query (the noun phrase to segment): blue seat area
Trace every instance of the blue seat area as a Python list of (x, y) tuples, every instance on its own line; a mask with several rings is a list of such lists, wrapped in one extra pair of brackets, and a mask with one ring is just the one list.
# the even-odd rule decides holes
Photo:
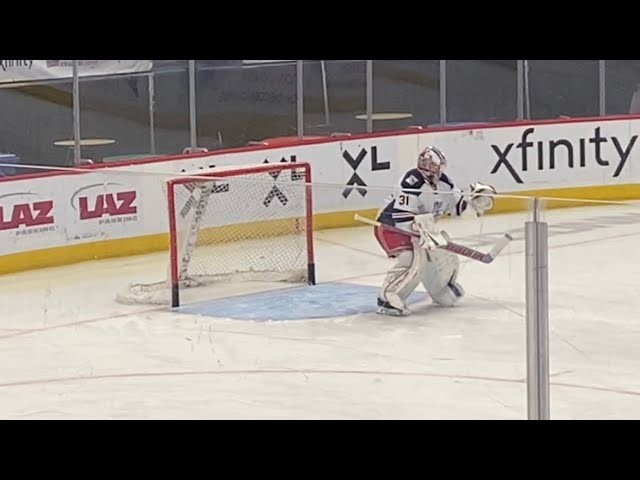
[[(12, 165), (15, 165), (19, 163), (20, 159), (21, 158), (14, 154), (0, 154), (0, 176), (12, 176), (17, 174), (16, 168)], [(6, 165), (7, 164), (11, 164), (11, 165)]]

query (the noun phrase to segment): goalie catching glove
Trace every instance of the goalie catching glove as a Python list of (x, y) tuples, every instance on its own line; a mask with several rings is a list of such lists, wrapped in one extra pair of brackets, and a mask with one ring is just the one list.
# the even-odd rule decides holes
[(476, 212), (477, 216), (481, 216), (487, 211), (493, 208), (494, 204), (494, 200), (493, 196), (497, 193), (493, 186), (483, 184), (479, 182), (470, 185), (470, 193), (467, 202)]

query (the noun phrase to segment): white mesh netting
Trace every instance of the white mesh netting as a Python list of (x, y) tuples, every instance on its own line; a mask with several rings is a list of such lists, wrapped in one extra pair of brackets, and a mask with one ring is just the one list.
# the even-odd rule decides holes
[[(273, 282), (307, 282), (309, 261), (307, 232), (308, 208), (305, 169), (309, 168), (307, 164), (283, 164), (219, 168), (203, 177), (173, 179), (173, 188), (167, 188), (168, 196), (173, 193), (175, 229), (170, 241), (176, 244), (180, 288), (213, 285), (220, 282), (252, 281)], [(166, 279), (153, 283), (130, 284), (126, 292), (116, 295), (119, 301), (125, 303), (169, 304), (171, 289), (169, 266)]]

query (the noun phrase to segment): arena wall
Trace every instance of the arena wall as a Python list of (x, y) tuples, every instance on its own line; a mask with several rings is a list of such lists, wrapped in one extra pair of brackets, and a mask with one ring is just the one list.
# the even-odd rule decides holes
[[(97, 165), (79, 170), (0, 178), (0, 274), (100, 258), (147, 253), (167, 249), (168, 220), (165, 181), (172, 177), (225, 166), (302, 161), (310, 163), (314, 188), (314, 228), (319, 229), (352, 226), (354, 212), (372, 216), (403, 172), (414, 166), (419, 151), (427, 145), (435, 145), (446, 153), (448, 160), (447, 173), (462, 189), (476, 181), (491, 184), (502, 194), (564, 198), (622, 200), (640, 198), (639, 143), (640, 116), (615, 116), (547, 121), (467, 125), (437, 129), (412, 128), (400, 131), (358, 135), (345, 135), (281, 144), (269, 144), (189, 155), (162, 157)], [(499, 198), (492, 214), (522, 210), (529, 205), (520, 198)], [(278, 208), (278, 202), (272, 202), (269, 208)]]

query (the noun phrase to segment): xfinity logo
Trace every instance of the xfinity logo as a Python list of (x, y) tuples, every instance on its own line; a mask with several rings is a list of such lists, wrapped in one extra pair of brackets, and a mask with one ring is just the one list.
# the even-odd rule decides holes
[(517, 183), (523, 183), (520, 174), (531, 168), (538, 168), (536, 170), (555, 169), (557, 157), (565, 159), (569, 168), (584, 167), (594, 159), (597, 165), (603, 167), (615, 167), (612, 177), (618, 177), (624, 168), (637, 139), (637, 135), (632, 136), (627, 144), (621, 143), (618, 138), (614, 136), (609, 137), (601, 136), (601, 127), (594, 128), (594, 135), (589, 138), (579, 138), (577, 142), (562, 138), (548, 141), (533, 141), (528, 138), (536, 130), (531, 126), (523, 131), (520, 142), (516, 145), (511, 143), (502, 148), (497, 145), (490, 145), (497, 156), (497, 161), (490, 173), (494, 174), (502, 167), (507, 170)]
[(0, 68), (6, 72), (8, 68), (12, 68), (23, 67), (31, 69), (33, 64), (33, 60), (0, 60)]

